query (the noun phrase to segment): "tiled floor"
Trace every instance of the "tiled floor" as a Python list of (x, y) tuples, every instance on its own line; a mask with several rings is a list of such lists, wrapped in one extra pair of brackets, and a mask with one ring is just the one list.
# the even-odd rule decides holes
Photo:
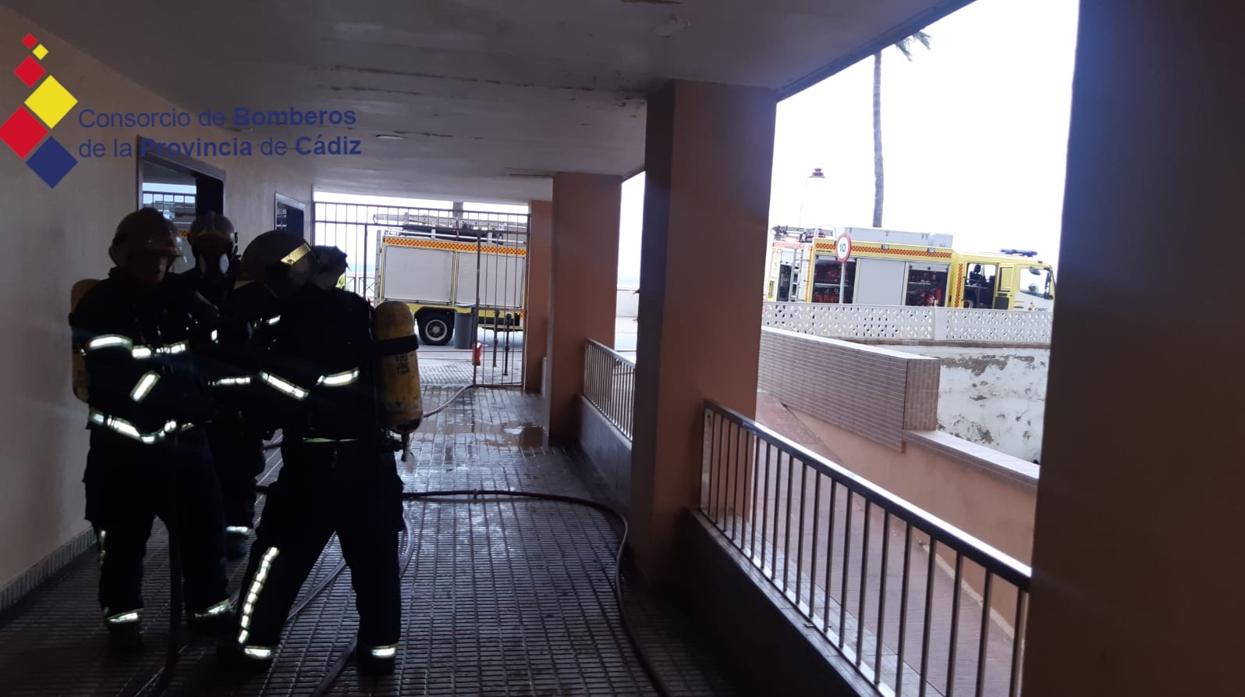
[[(357, 621), (347, 569), (291, 623), (271, 673), (241, 681), (216, 674), (211, 641), (196, 638), (184, 649), (167, 694), (272, 695), (338, 694), (427, 695), (655, 695), (624, 635), (610, 585), (617, 534), (612, 521), (598, 510), (530, 499), (414, 500), (405, 504), (410, 535), (403, 538), (405, 635), (396, 675), (380, 679), (361, 678), (350, 663), (332, 683), (326, 681), (353, 638)], [(148, 554), (146, 649), (140, 656), (124, 660), (110, 657), (94, 598), (95, 560), (83, 558), (3, 620), (0, 630), (0, 691), (7, 695), (136, 695), (163, 663), (168, 611), (165, 536), (153, 535)], [(538, 401), (513, 390), (472, 390), (425, 424), (413, 439), (410, 458), (399, 466), (408, 491), (478, 488), (527, 490), (591, 497), (595, 487), (580, 455), (543, 445), (543, 433), (534, 424)], [(647, 653), (675, 695), (732, 695), (722, 671), (677, 614), (631, 581), (626, 583), (628, 610)], [(461, 375), (430, 360), (425, 366), (426, 402), (431, 407), (452, 394)], [(331, 576), (341, 557), (334, 541), (326, 551), (303, 592)], [(242, 573), (234, 566), (234, 585)]]
[(479, 365), (473, 366), (471, 349), (456, 349), (449, 346), (424, 346), (418, 351), (422, 374), (434, 384), (471, 384), (473, 380), (477, 384), (503, 386), (520, 385), (523, 377), (523, 332), (508, 334), (481, 330), (479, 338), (480, 351)]

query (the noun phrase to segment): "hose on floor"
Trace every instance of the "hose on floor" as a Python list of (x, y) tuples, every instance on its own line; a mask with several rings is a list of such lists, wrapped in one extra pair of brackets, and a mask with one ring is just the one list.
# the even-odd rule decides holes
[[(610, 506), (587, 498), (540, 492), (486, 489), (456, 489), (436, 491), (403, 492), (402, 499), (408, 501), (427, 499), (468, 497), (468, 502), (479, 502), (485, 497), (495, 501), (510, 499), (532, 499), (581, 506), (593, 509), (617, 520), (621, 528), (612, 570), (611, 586), (622, 630), (643, 671), (659, 697), (670, 697), (672, 693), (643, 648), (626, 609), (622, 579), (622, 565), (629, 534), (629, 521), (622, 513)], [(180, 656), (188, 645), (179, 645), (177, 633), (180, 623), (180, 584), (173, 583), (175, 612), (171, 612), (168, 650), (164, 665), (133, 695), (143, 695), (154, 686), (149, 697), (159, 697), (168, 687)], [(326, 695), (346, 668), (357, 647), (353, 641), (347, 650), (339, 656), (312, 694), (318, 697)], [(290, 611), (287, 621), (295, 619), (340, 576), (346, 567), (344, 558), (323, 581)], [(413, 556), (414, 540), (409, 520), (403, 515), (407, 548), (399, 577), (404, 579)], [(438, 414), (476, 385), (469, 385), (461, 388), (440, 405), (424, 413), (425, 418)], [(256, 485), (256, 494), (268, 494), (268, 485)], [(173, 569), (175, 578), (180, 578), (180, 558)], [(279, 441), (264, 448), (271, 449), (281, 446)], [(174, 556), (172, 543), (170, 549), (171, 563)]]
[[(322, 680), (312, 692), (310, 697), (321, 697), (327, 694), (336, 680), (343, 672), (357, 649), (357, 640), (353, 640), (344, 652), (340, 654)], [(405, 532), (405, 548), (402, 554), (404, 559), (399, 572), (399, 581), (405, 577), (410, 563), (413, 558), (415, 543), (410, 522), (404, 511), (403, 520)]]
[[(181, 656), (191, 644), (179, 642), (182, 595), (180, 582), (171, 582), (171, 598), (172, 606), (170, 614), (169, 633), (165, 661), (150, 678), (131, 694), (135, 696), (158, 697), (168, 689), (173, 675)], [(291, 609), (287, 617), (287, 621), (293, 620), (299, 615), (317, 598), (324, 593), (345, 570), (346, 564), (343, 558), (333, 569), (323, 581), (305, 595), (303, 599)], [(180, 554), (177, 563), (171, 562), (177, 552), (176, 539), (171, 533), (170, 546), (171, 569), (176, 575), (171, 578), (180, 579)], [(268, 486), (261, 484), (256, 487), (257, 493), (266, 494)], [(244, 563), (235, 570), (235, 575), (247, 567)]]
[[(623, 632), (643, 671), (659, 697), (670, 697), (672, 693), (642, 647), (626, 609), (622, 579), (622, 565), (629, 533), (629, 522), (623, 514), (610, 506), (590, 499), (560, 494), (511, 490), (476, 489), (458, 489), (452, 490), (413, 492), (403, 492), (403, 499), (410, 501), (425, 499), (454, 498), (468, 497), (468, 502), (481, 502), (485, 497), (493, 501), (503, 501), (507, 499), (526, 499), (546, 501), (588, 507), (616, 519), (622, 528), (614, 556), (611, 584), (618, 614)], [(325, 696), (345, 669), (356, 647), (353, 643), (349, 650), (338, 658), (312, 694), (317, 697)], [(405, 577), (406, 567), (410, 560), (409, 555), (399, 577)], [(411, 533), (407, 522), (408, 539)]]
[[(168, 638), (164, 668), (154, 674), (148, 684), (155, 680), (156, 686), (153, 694), (161, 694), (168, 688), (172, 677), (172, 669), (176, 664), (184, 647), (179, 640), (184, 598), (184, 592), (182, 576), (181, 547), (180, 535), (175, 532), (173, 524), (168, 527), (170, 571), (170, 609), (168, 627)], [(148, 685), (143, 685), (138, 694), (145, 690)]]
[[(165, 661), (160, 668), (132, 694), (136, 696), (158, 697), (167, 691), (180, 658), (188, 646), (179, 640), (182, 611), (184, 602), (181, 575), (180, 548), (176, 534), (170, 528), (170, 585), (171, 603)], [(305, 596), (301, 602), (291, 608), (287, 621), (295, 618), (316, 598), (324, 592), (345, 570), (346, 565), (343, 559), (322, 583)], [(441, 404), (425, 413), (425, 418), (438, 414), (476, 385), (468, 385), (462, 387)], [(281, 448), (283, 438), (263, 445), (265, 452)], [(256, 488), (257, 495), (267, 494), (267, 484), (259, 484)], [(340, 670), (346, 666), (344, 658)], [(407, 528), (408, 540), (410, 535), (409, 524)], [(240, 565), (239, 570), (244, 569), (246, 565)]]

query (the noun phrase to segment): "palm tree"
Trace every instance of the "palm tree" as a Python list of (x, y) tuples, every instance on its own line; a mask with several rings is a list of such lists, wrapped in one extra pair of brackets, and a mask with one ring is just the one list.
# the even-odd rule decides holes
[[(875, 203), (873, 217), (873, 227), (881, 227), (883, 218), (884, 186), (884, 171), (881, 126), (882, 52), (878, 51), (874, 56), (873, 109), (875, 176)], [(914, 34), (901, 40), (893, 45), (910, 61), (913, 59), (913, 41), (918, 42), (929, 50), (931, 46), (931, 37), (923, 31), (919, 31)]]

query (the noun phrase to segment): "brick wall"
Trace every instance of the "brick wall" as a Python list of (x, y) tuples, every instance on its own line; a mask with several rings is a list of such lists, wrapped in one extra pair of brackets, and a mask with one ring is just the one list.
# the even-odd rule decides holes
[(762, 332), (758, 387), (791, 407), (896, 450), (903, 450), (903, 430), (937, 430), (937, 407), (940, 371), (938, 360), (877, 347), (765, 328)]

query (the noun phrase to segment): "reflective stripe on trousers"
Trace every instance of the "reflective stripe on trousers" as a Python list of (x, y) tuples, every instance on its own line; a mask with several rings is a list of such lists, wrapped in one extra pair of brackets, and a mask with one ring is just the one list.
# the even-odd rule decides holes
[(227, 598), (202, 611), (193, 613), (193, 619), (205, 619), (224, 614), (230, 610), (232, 606), (231, 600)]
[(397, 648), (397, 644), (393, 644), (389, 645), (379, 646), (369, 648), (368, 652), (373, 658), (384, 659), (394, 658), (396, 656)]
[(106, 607), (105, 612), (105, 623), (112, 626), (127, 624), (138, 623), (141, 619), (143, 611), (141, 608), (112, 614), (108, 614), (108, 610)]
[(267, 579), (273, 561), (280, 552), (276, 547), (269, 547), (264, 554), (243, 600), (240, 622), (240, 630), (237, 641), (243, 647), (245, 652), (250, 648), (262, 649), (267, 652), (267, 656), (252, 656), (258, 658), (265, 658), (271, 655), (272, 650), (262, 647), (245, 647), (246, 642), (250, 635), (250, 626), (253, 612)]
[(106, 530), (100, 529), (97, 536), (97, 541), (98, 553), (97, 560), (99, 567), (103, 567), (105, 562), (106, 554)]

